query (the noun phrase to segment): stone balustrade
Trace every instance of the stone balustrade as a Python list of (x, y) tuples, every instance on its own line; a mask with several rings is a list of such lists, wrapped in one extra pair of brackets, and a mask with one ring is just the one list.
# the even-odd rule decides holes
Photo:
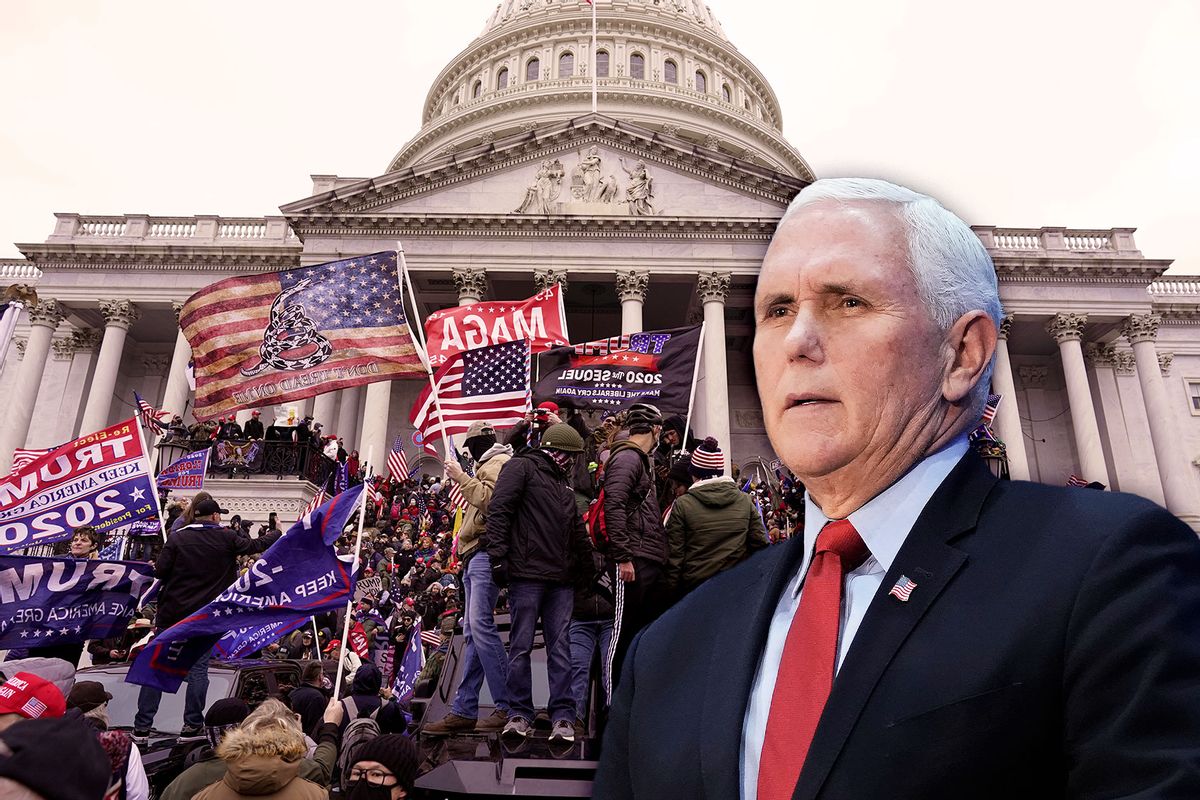
[(1193, 297), (1200, 296), (1200, 276), (1164, 276), (1152, 282), (1146, 289), (1151, 295), (1181, 297)]
[(185, 240), (190, 243), (230, 245), (245, 244), (294, 243), (295, 235), (283, 217), (225, 217), (202, 215), (191, 217), (154, 217), (142, 215), (101, 216), (59, 212), (54, 232), (49, 238), (49, 242), (97, 240), (107, 243), (142, 243), (165, 239), (174, 242)]
[(996, 253), (1034, 253), (1043, 252), (1047, 254), (1090, 253), (1107, 256), (1123, 256), (1142, 257), (1134, 242), (1132, 228), (1115, 228), (1106, 230), (1069, 229), (1056, 227), (1030, 228), (999, 228), (991, 226), (971, 226), (987, 249)]
[(42, 271), (31, 263), (23, 259), (0, 259), (0, 289), (9, 283), (36, 282), (42, 277)]

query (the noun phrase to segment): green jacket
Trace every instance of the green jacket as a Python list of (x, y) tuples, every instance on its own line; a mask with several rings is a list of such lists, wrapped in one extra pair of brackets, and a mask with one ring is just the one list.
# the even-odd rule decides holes
[[(181, 773), (163, 792), (158, 800), (189, 800), (209, 786), (223, 779), (227, 770), (225, 761), (213, 754), (211, 758), (194, 764)], [(297, 776), (325, 787), (330, 786), (338, 751), (338, 726), (331, 723), (323, 723), (318, 732), (318, 745), (311, 759), (304, 759)]]
[(721, 477), (698, 482), (674, 502), (667, 524), (670, 553), (667, 572), (668, 584), (676, 592), (685, 593), (715, 574), (736, 565), (758, 550), (766, 548), (768, 544), (761, 517), (748, 495), (740, 491), (731, 478)]

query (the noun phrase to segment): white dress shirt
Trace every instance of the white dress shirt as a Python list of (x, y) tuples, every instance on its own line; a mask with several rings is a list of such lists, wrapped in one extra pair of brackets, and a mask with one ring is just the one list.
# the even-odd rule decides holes
[[(862, 565), (847, 574), (844, 588), (836, 669), (840, 668), (867, 610), (910, 531), (932, 495), (967, 451), (969, 441), (963, 436), (919, 462), (887, 489), (847, 517), (872, 553)], [(743, 800), (757, 800), (758, 770), (775, 683), (787, 636), (799, 604), (803, 580), (812, 558), (818, 533), (829, 520), (806, 492), (805, 499), (804, 556), (799, 569), (779, 599), (772, 617), (764, 650), (753, 682), (743, 723), (740, 769)]]

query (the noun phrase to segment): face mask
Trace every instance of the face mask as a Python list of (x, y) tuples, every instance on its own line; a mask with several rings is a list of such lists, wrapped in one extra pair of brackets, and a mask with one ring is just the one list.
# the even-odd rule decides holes
[(361, 780), (348, 784), (348, 790), (344, 796), (349, 800), (391, 800), (393, 786), (378, 786), (370, 784), (365, 780)]

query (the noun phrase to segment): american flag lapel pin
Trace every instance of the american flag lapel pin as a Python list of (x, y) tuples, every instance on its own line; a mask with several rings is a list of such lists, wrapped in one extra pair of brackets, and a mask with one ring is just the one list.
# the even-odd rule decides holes
[(903, 602), (908, 602), (911, 596), (913, 590), (917, 587), (917, 583), (913, 581), (904, 575), (901, 575), (889, 592), (889, 595), (894, 597)]

